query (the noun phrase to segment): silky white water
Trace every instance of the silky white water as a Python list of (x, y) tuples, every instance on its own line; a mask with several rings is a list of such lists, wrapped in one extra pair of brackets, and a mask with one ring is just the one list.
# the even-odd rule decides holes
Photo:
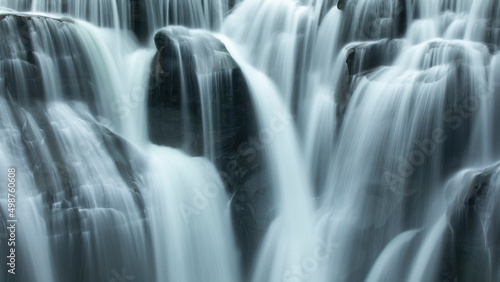
[[(111, 281), (248, 282), (309, 281), (500, 281), (500, 237), (498, 171), (500, 154), (497, 106), (499, 89), (500, 5), (496, 0), (407, 1), (403, 0), (292, 0), (196, 1), (192, 0), (104, 1), (0, 0), (0, 132), (0, 181), (7, 184), (7, 168), (17, 168), (17, 275), (7, 273), (8, 197), (6, 189), (0, 189), (0, 276), (2, 281)], [(158, 123), (179, 139), (163, 145), (152, 137), (152, 96), (157, 90), (165, 101), (157, 117), (174, 119), (177, 124)], [(230, 173), (242, 158), (249, 162), (236, 176)], [(241, 109), (227, 109), (248, 100), (251, 115)], [(243, 211), (239, 202), (242, 194), (252, 212)], [(234, 132), (244, 122), (245, 130)], [(237, 184), (225, 179), (228, 173)]]

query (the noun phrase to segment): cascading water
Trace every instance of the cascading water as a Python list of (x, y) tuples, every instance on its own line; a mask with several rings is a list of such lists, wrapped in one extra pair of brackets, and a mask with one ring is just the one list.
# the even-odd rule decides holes
[(242, 0), (219, 0), (215, 1), (207, 0), (103, 0), (96, 1), (88, 0), (75, 1), (67, 0), (0, 0), (0, 7), (13, 9), (17, 11), (29, 11), (63, 15), (63, 14), (80, 19), (84, 19), (97, 26), (128, 29), (133, 29), (137, 32), (141, 32), (149, 34), (160, 28), (169, 24), (182, 25), (189, 27), (196, 28), (218, 29), (220, 26), (226, 13)]
[[(2, 104), (5, 108), (2, 124), (6, 130), (2, 162), (3, 168), (14, 166), (19, 172), (17, 186), (25, 188), (18, 193), (19, 222), (25, 222), (18, 230), (18, 263), (16, 276), (11, 276), (4, 268), (1, 275), (5, 281), (107, 281), (120, 278), (141, 277), (141, 281), (199, 281), (203, 278), (212, 281), (239, 281), (238, 265), (234, 246), (226, 248), (233, 240), (222, 183), (211, 165), (204, 160), (198, 161), (173, 150), (148, 145), (145, 115), (148, 66), (153, 55), (149, 50), (139, 50), (136, 42), (126, 33), (115, 34), (106, 29), (96, 29), (86, 23), (33, 15), (8, 13), (3, 17), (2, 26), (5, 33), (15, 32), (21, 37), (2, 41), (2, 65)], [(214, 199), (204, 207), (199, 202), (200, 197), (209, 197), (213, 195)], [(142, 148), (141, 152), (115, 133), (120, 134)], [(2, 206), (7, 212), (7, 199), (2, 196)], [(113, 39), (124, 45), (115, 50)], [(201, 210), (187, 219), (192, 208)], [(4, 243), (2, 253), (9, 251)], [(118, 256), (110, 260), (109, 253)], [(168, 209), (169, 218), (163, 216)], [(9, 218), (2, 211), (2, 218)], [(169, 229), (174, 225), (176, 233)]]
[(130, 24), (130, 20), (128, 6), (125, 1), (87, 1), (45, 0), (23, 0), (19, 1), (13, 0), (1, 0), (0, 5), (5, 8), (10, 8), (19, 11), (24, 11), (43, 12), (57, 14), (68, 14), (76, 18), (85, 19), (92, 23), (100, 26), (113, 27), (128, 27)]
[(153, 281), (207, 282), (269, 281), (500, 281), (500, 217), (498, 115), (500, 84), (500, 5), (497, 0), (243, 0), (90, 1), (40, 0), (22, 1), (0, 0), (0, 184), (5, 188), (12, 179), (7, 170), (15, 169), (16, 190), (0, 188), (0, 281)]

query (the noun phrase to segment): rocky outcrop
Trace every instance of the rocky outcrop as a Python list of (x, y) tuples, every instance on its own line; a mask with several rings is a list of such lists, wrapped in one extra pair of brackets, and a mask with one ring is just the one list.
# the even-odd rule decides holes
[(346, 43), (348, 42), (364, 40), (373, 40), (385, 38), (399, 38), (403, 36), (407, 27), (407, 17), (406, 0), (391, 0), (377, 1), (355, 0), (340, 0), (336, 6), (345, 13), (345, 18), (343, 23), (344, 29), (343, 28), (342, 42)]
[[(149, 116), (149, 129), (150, 139), (155, 143), (184, 149), (193, 155), (203, 155), (214, 148), (205, 148), (212, 145), (218, 152), (217, 157), (219, 161), (231, 152), (236, 152), (239, 144), (255, 131), (255, 119), (249, 91), (243, 74), (220, 41), (206, 34), (197, 37), (187, 30), (182, 28), (159, 31), (154, 38), (158, 50), (152, 66), (151, 89), (148, 102)], [(205, 118), (213, 118), (212, 132), (204, 132), (203, 123)], [(212, 138), (213, 144), (203, 144)]]
[[(153, 143), (179, 148), (193, 155), (204, 155), (213, 159), (229, 192), (233, 195), (231, 205), (233, 223), (244, 259), (243, 265), (249, 266), (265, 229), (270, 220), (262, 215), (270, 212), (269, 183), (267, 173), (264, 169), (262, 148), (257, 137), (256, 119), (250, 93), (244, 76), (240, 68), (232, 58), (222, 42), (205, 32), (188, 30), (180, 27), (172, 27), (160, 31), (154, 36), (157, 52), (151, 66), (150, 88), (148, 103), (148, 121), (149, 137)], [(206, 126), (211, 123), (211, 128)]]
[(130, 9), (131, 27), (130, 25), (132, 31), (137, 37), (141, 42), (145, 42), (149, 39), (150, 33), (148, 23), (147, 6), (147, 2), (142, 0), (130, 0)]
[[(8, 98), (22, 105), (33, 105), (40, 101), (44, 101), (61, 93), (61, 98), (84, 101), (95, 111), (95, 87), (92, 83), (95, 79), (93, 66), (91, 66), (89, 53), (73, 23), (68, 20), (40, 16), (9, 14), (0, 15), (0, 69), (4, 76), (0, 80), (0, 86)], [(44, 68), (53, 67), (52, 72), (41, 73)], [(40, 38), (52, 38), (49, 43)]]
[(401, 48), (403, 43), (402, 40), (394, 39), (396, 40), (382, 39), (384, 40), (356, 43), (348, 44), (344, 49), (345, 59), (344, 74), (340, 79), (338, 84), (335, 98), (337, 103), (337, 118), (340, 126), (345, 112), (353, 91), (352, 87), (356, 85), (355, 80), (357, 76), (363, 76), (383, 66), (391, 66), (394, 60), (393, 54), (398, 53)]
[[(320, 26), (326, 14), (333, 8), (335, 4), (335, 0), (324, 0), (321, 7), (320, 14), (319, 24)], [(339, 10), (341, 6), (342, 8), (341, 4), (338, 4)]]
[(460, 190), (451, 200), (447, 211), (449, 226), (448, 235), (444, 255), (445, 268), (443, 267), (442, 276), (450, 281), (488, 281), (497, 281), (500, 274), (498, 267), (500, 260), (500, 215), (500, 192), (498, 188), (498, 178), (500, 165), (496, 164), (483, 170), (473, 171), (466, 175), (464, 181), (454, 183), (465, 185), (463, 190), (459, 187), (448, 187), (449, 194), (455, 190)]
[(340, 10), (344, 10), (348, 1), (349, 0), (338, 0), (337, 4), (337, 8)]
[(0, 51), (0, 68), (3, 75), (0, 82), (4, 84), (0, 86), (10, 97), (17, 101), (23, 100), (28, 103), (30, 99), (39, 99), (44, 96), (41, 69), (34, 51), (29, 21), (33, 18), (6, 14), (0, 16)]
[(350, 77), (360, 73), (371, 71), (379, 67), (392, 65), (394, 58), (393, 54), (397, 54), (401, 50), (403, 42), (400, 40), (394, 40), (382, 39), (384, 40), (351, 44), (346, 47), (347, 53), (346, 61), (348, 68)]
[[(117, 242), (126, 239), (124, 228), (124, 218), (145, 219), (145, 205), (139, 187), (147, 161), (128, 142), (105, 126), (96, 117), (93, 97), (100, 93), (95, 88), (98, 82), (96, 68), (92, 65), (94, 58), (90, 56), (87, 48), (89, 43), (80, 37), (81, 33), (70, 20), (63, 20), (40, 16), (12, 15), (0, 15), (0, 104), (3, 159), (19, 171), (19, 181), (25, 185), (21, 197), (26, 204), (26, 214), (33, 212), (35, 222), (43, 224), (37, 227), (31, 226), (18, 237), (24, 241), (32, 230), (47, 230), (47, 236), (39, 234), (43, 238), (33, 244), (42, 245), (47, 242), (52, 252), (44, 255), (57, 267), (57, 281), (74, 281), (86, 276), (85, 281), (102, 281), (102, 271), (107, 272), (114, 267), (122, 267), (131, 262), (129, 252), (119, 244), (107, 244), (107, 253), (116, 255), (107, 266), (97, 261), (98, 246), (91, 243), (85, 238), (98, 237), (107, 242)], [(116, 179), (120, 179), (124, 194), (129, 194), (133, 201), (128, 202), (137, 208), (123, 209), (106, 199), (99, 192), (110, 191), (108, 186), (110, 175), (95, 176), (106, 161), (111, 165), (106, 167), (117, 172)], [(33, 276), (34, 272), (27, 271), (16, 275), (19, 281), (52, 280)], [(148, 281), (154, 281), (152, 269), (144, 269), (136, 274)], [(20, 259), (18, 268), (31, 269), (30, 260)], [(152, 251), (147, 245), (143, 250), (147, 261), (152, 260)], [(0, 268), (0, 281), (8, 281), (8, 274), (4, 268)], [(92, 272), (80, 267), (90, 257), (89, 268), (97, 271)], [(6, 213), (2, 211), (0, 217), (0, 226), (5, 226)], [(97, 201), (90, 200), (89, 194), (99, 194)], [(21, 246), (18, 251), (22, 254), (29, 252)], [(124, 216), (117, 220), (114, 216), (122, 212)], [(0, 253), (6, 253), (5, 245), (0, 247)], [(0, 238), (5, 238), (4, 228), (0, 233)], [(103, 224), (96, 228), (90, 222)], [(138, 265), (138, 259), (131, 259), (136, 261), (129, 265)], [(4, 257), (0, 262), (7, 265)], [(46, 269), (49, 273), (56, 270)]]

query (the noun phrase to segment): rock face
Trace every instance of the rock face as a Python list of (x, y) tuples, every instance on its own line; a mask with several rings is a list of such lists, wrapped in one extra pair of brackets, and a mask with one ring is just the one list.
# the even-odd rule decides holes
[(348, 1), (349, 0), (338, 0), (337, 4), (337, 8), (340, 10), (344, 10), (346, 5)]
[[(498, 215), (500, 211), (500, 195), (498, 187), (498, 174), (500, 165), (497, 164), (481, 171), (475, 171), (464, 179), (456, 184), (465, 186), (451, 202), (447, 211), (449, 226), (446, 248), (444, 252), (446, 265), (442, 272), (443, 277), (452, 282), (458, 277), (459, 281), (498, 281), (500, 273), (497, 267), (500, 262), (500, 223)], [(449, 187), (450, 191), (461, 187)]]
[[(92, 66), (92, 58), (73, 22), (40, 16), (0, 15), (0, 131), (3, 137), (1, 144), (3, 157), (15, 164), (18, 170), (31, 177), (20, 177), (21, 183), (27, 184), (23, 193), (37, 199), (35, 204), (26, 205), (27, 209), (33, 209), (43, 226), (36, 230), (46, 229), (48, 243), (54, 256), (46, 254), (45, 258), (57, 266), (58, 281), (76, 281), (86, 277), (84, 281), (102, 281), (98, 273), (103, 264), (94, 259), (86, 260), (99, 252), (99, 247), (88, 243), (88, 237), (110, 238), (109, 242), (117, 242), (124, 239), (123, 221), (110, 219), (112, 213), (98, 213), (112, 205), (101, 196), (97, 202), (83, 200), (89, 194), (86, 188), (93, 187), (97, 191), (109, 191), (104, 183), (111, 177), (106, 174), (106, 181), (100, 182), (99, 177), (88, 177), (97, 165), (105, 163), (107, 157), (123, 184), (124, 191), (131, 194), (137, 209), (130, 209), (128, 216), (145, 219), (143, 198), (138, 184), (146, 162), (140, 154), (133, 149), (127, 141), (100, 123), (90, 109), (95, 109), (93, 97), (98, 95), (95, 86), (97, 74)], [(132, 259), (124, 248), (118, 244), (108, 244), (107, 253), (116, 254), (116, 268), (122, 267)], [(16, 273), (19, 281), (53, 280), (41, 277), (32, 277), (32, 271)], [(145, 269), (136, 274), (147, 281), (154, 281), (151, 269)], [(18, 268), (31, 269), (30, 261), (21, 259)], [(8, 273), (0, 267), (0, 281), (8, 281)], [(102, 228), (93, 228), (88, 220), (103, 223)], [(6, 226), (6, 213), (0, 216), (0, 226)], [(31, 226), (19, 237), (24, 238), (32, 231)], [(5, 245), (1, 244), (0, 253), (6, 253)], [(27, 250), (20, 247), (18, 252), (28, 254)], [(1, 258), (0, 263), (6, 266), (6, 258)], [(6, 234), (2, 228), (0, 238), (5, 238)], [(153, 251), (147, 247), (143, 251), (149, 254)], [(90, 263), (86, 269), (80, 266), (86, 263)], [(85, 161), (90, 157), (98, 162)], [(108, 265), (100, 271), (109, 271)], [(37, 245), (44, 241), (35, 241)], [(147, 260), (153, 260), (148, 254)]]
[(348, 104), (351, 97), (355, 80), (359, 76), (363, 76), (383, 66), (390, 66), (395, 58), (390, 54), (398, 53), (401, 47), (403, 42), (397, 39), (392, 40), (384, 39), (383, 40), (357, 43), (348, 44), (344, 49), (345, 55), (345, 65), (344, 74), (337, 87), (336, 96), (335, 98), (337, 103), (337, 118), (340, 122), (339, 125), (341, 124)]
[[(403, 36), (406, 30), (407, 25), (406, 4), (406, 0), (388, 0), (378, 1), (356, 0), (340, 0), (337, 5), (339, 9), (344, 11), (346, 19), (344, 23), (344, 32), (342, 38), (343, 43), (364, 40), (373, 40), (385, 38), (398, 38)], [(359, 2), (365, 2), (362, 6)]]
[[(218, 150), (217, 161), (231, 152), (237, 151), (238, 145), (255, 132), (255, 119), (249, 92), (244, 76), (239, 68), (220, 41), (206, 34), (192, 34), (189, 30), (181, 28), (162, 30), (155, 35), (155, 42), (158, 51), (152, 66), (151, 89), (149, 97), (149, 129), (150, 139), (155, 143), (184, 149), (194, 155), (206, 155), (211, 148), (206, 148), (212, 145)], [(204, 118), (213, 118), (211, 132), (204, 132)], [(208, 140), (212, 139), (214, 144), (209, 144)]]
[[(479, 43), (465, 45), (455, 42), (449, 42), (434, 40), (422, 44), (424, 54), (429, 60), (419, 59), (419, 63), (425, 70), (419, 73), (418, 78), (413, 82), (420, 85), (433, 87), (443, 95), (444, 103), (442, 107), (435, 109), (442, 112), (438, 120), (447, 137), (447, 141), (441, 153), (443, 164), (442, 174), (449, 176), (459, 168), (465, 155), (475, 120), (480, 113), (477, 110), (478, 105), (489, 97), (487, 93), (493, 90), (491, 85), (487, 85), (485, 81), (475, 76), (474, 68), (484, 68), (491, 62), (491, 55), (487, 46)], [(386, 39), (371, 42), (351, 43), (344, 48), (345, 56), (345, 71), (336, 93), (337, 109), (337, 117), (341, 122), (344, 115), (350, 99), (361, 79), (376, 80), (379, 76), (394, 70), (391, 66), (395, 59), (391, 54), (399, 53), (403, 46), (403, 41), (398, 39)], [(436, 72), (432, 69), (441, 68), (444, 64), (451, 66), (445, 71)], [(418, 92), (420, 88), (411, 88), (412, 92)], [(444, 82), (441, 89), (438, 85), (439, 81)]]
[(346, 47), (348, 49), (347, 53), (346, 62), (348, 66), (349, 76), (352, 76), (359, 73), (370, 71), (382, 66), (389, 66), (393, 63), (394, 57), (392, 54), (398, 53), (402, 46), (403, 42), (400, 40), (392, 40), (384, 39), (379, 41), (358, 43), (352, 44)]
[[(91, 81), (95, 81), (94, 70), (90, 64), (90, 56), (73, 23), (68, 20), (63, 20), (40, 16), (26, 16), (5, 14), (0, 16), (0, 55), (0, 69), (4, 75), (3, 82), (0, 77), (0, 85), (4, 90), (6, 95), (22, 105), (32, 105), (39, 101), (44, 101), (55, 95), (62, 94), (60, 98), (84, 101), (94, 110), (96, 109), (95, 100), (95, 87)], [(42, 73), (42, 69), (53, 66), (52, 72)], [(54, 39), (48, 43), (45, 38)], [(45, 59), (50, 57), (50, 61)]]
[(169, 38), (166, 31), (160, 31), (155, 37), (155, 42), (158, 51), (154, 58), (151, 70), (150, 90), (148, 102), (148, 115), (149, 137), (153, 143), (184, 149), (190, 153), (197, 155), (203, 155), (203, 134), (201, 108), (201, 100), (194, 58), (188, 44), (180, 44), (177, 48), (174, 41)]
[(3, 85), (0, 85), (11, 97), (17, 101), (22, 100), (26, 102), (29, 100), (26, 96), (31, 93), (30, 98), (35, 100), (43, 97), (45, 95), (39, 90), (43, 88), (42, 76), (39, 63), (34, 51), (29, 21), (32, 17), (25, 17), (14, 15), (0, 15), (0, 32), (3, 36), (0, 39), (0, 52), (2, 55), (0, 58), (0, 68), (2, 72), (3, 80)]
[[(217, 166), (229, 192), (233, 194), (231, 205), (233, 222), (243, 255), (245, 267), (249, 265), (263, 231), (269, 222), (265, 215), (270, 208), (271, 197), (267, 194), (269, 184), (268, 177), (263, 167), (262, 149), (256, 137), (257, 133), (256, 119), (248, 86), (242, 71), (226, 49), (222, 42), (205, 32), (188, 30), (180, 27), (170, 27), (155, 34), (157, 53), (151, 65), (150, 87), (148, 103), (148, 121), (149, 137), (153, 143), (179, 148), (195, 156), (205, 155), (213, 160)], [(256, 213), (263, 210), (263, 214)]]
[(167, 26), (182, 26), (197, 29), (219, 30), (224, 16), (232, 10), (241, 0), (182, 0), (156, 1), (146, 0), (128, 0), (123, 2), (129, 3), (129, 10), (127, 16), (130, 17), (131, 29), (141, 42), (147, 43), (151, 36), (160, 28)]

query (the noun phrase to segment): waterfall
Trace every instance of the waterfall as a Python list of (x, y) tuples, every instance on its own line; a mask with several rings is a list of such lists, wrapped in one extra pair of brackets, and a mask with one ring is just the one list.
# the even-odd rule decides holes
[(170, 24), (179, 25), (195, 28), (219, 29), (226, 13), (242, 0), (144, 0), (102, 0), (98, 1), (88, 0), (75, 1), (67, 0), (0, 0), (0, 7), (13, 9), (17, 11), (27, 11), (69, 16), (87, 21), (97, 26), (108, 27), (119, 29), (133, 29), (139, 32), (151, 33), (160, 28)]
[(79, 19), (85, 19), (96, 25), (110, 27), (125, 27), (129, 26), (130, 20), (127, 1), (76, 1), (54, 0), (23, 0), (19, 1), (11, 0), (1, 0), (0, 5), (5, 8), (10, 8), (19, 11), (28, 11), (57, 14), (67, 14)]
[(499, 214), (500, 132), (497, 128), (500, 84), (500, 4), (495, 0), (47, 0), (0, 0), (0, 187), (0, 225), (0, 281), (80, 281), (209, 282), (364, 281), (500, 281), (500, 218)]
[[(199, 281), (204, 278), (214, 281), (239, 281), (238, 264), (234, 246), (226, 248), (232, 239), (227, 203), (221, 180), (210, 162), (194, 159), (174, 150), (148, 145), (146, 118), (148, 79), (147, 71), (153, 56), (152, 49), (140, 49), (137, 42), (126, 33), (115, 33), (106, 29), (99, 29), (85, 22), (27, 14), (14, 14), (7, 11), (1, 25), (5, 33), (14, 32), (21, 36), (2, 43), (2, 79), (2, 104), (4, 116), (1, 121), (7, 137), (2, 143), (2, 168), (13, 166), (19, 171), (18, 185), (25, 188), (18, 193), (19, 224), (18, 239), (19, 273), (13, 279), (7, 271), (2, 271), (4, 281), (106, 281), (123, 277), (140, 277), (145, 281), (164, 280)], [(7, 218), (7, 198), (2, 196), (2, 218)], [(211, 203), (201, 207), (203, 198), (207, 196)], [(198, 261), (197, 273), (191, 270), (194, 260)], [(223, 261), (212, 260), (215, 252), (222, 252), (215, 256)], [(6, 244), (2, 244), (2, 253), (7, 253)], [(204, 247), (207, 252), (202, 257), (199, 252)], [(191, 256), (184, 253), (188, 248), (192, 249)], [(171, 232), (172, 225), (178, 231), (177, 235)], [(109, 259), (108, 254), (117, 255), (116, 259)], [(167, 210), (171, 219), (162, 216)], [(180, 192), (177, 197), (172, 197), (172, 192)], [(116, 41), (123, 45), (116, 48)]]
[[(266, 76), (245, 63), (243, 59), (235, 56), (236, 61), (239, 62), (248, 79), (256, 108), (260, 126), (259, 136), (265, 136), (266, 152), (269, 156), (267, 161), (271, 169), (271, 173), (274, 177), (273, 182), (279, 200), (276, 204), (278, 208), (277, 217), (270, 227), (262, 248), (252, 281), (278, 281), (284, 278), (282, 274), (299, 262), (313, 243), (313, 204), (310, 185), (298, 146), (297, 137), (289, 114), (276, 88)], [(290, 118), (285, 124), (282, 120), (281, 125), (277, 124), (276, 111), (285, 113)], [(237, 47), (226, 41), (230, 51), (234, 54)], [(283, 253), (287, 253), (287, 257), (279, 256)], [(285, 160), (283, 163), (277, 160)], [(272, 272), (268, 273), (271, 267)]]

